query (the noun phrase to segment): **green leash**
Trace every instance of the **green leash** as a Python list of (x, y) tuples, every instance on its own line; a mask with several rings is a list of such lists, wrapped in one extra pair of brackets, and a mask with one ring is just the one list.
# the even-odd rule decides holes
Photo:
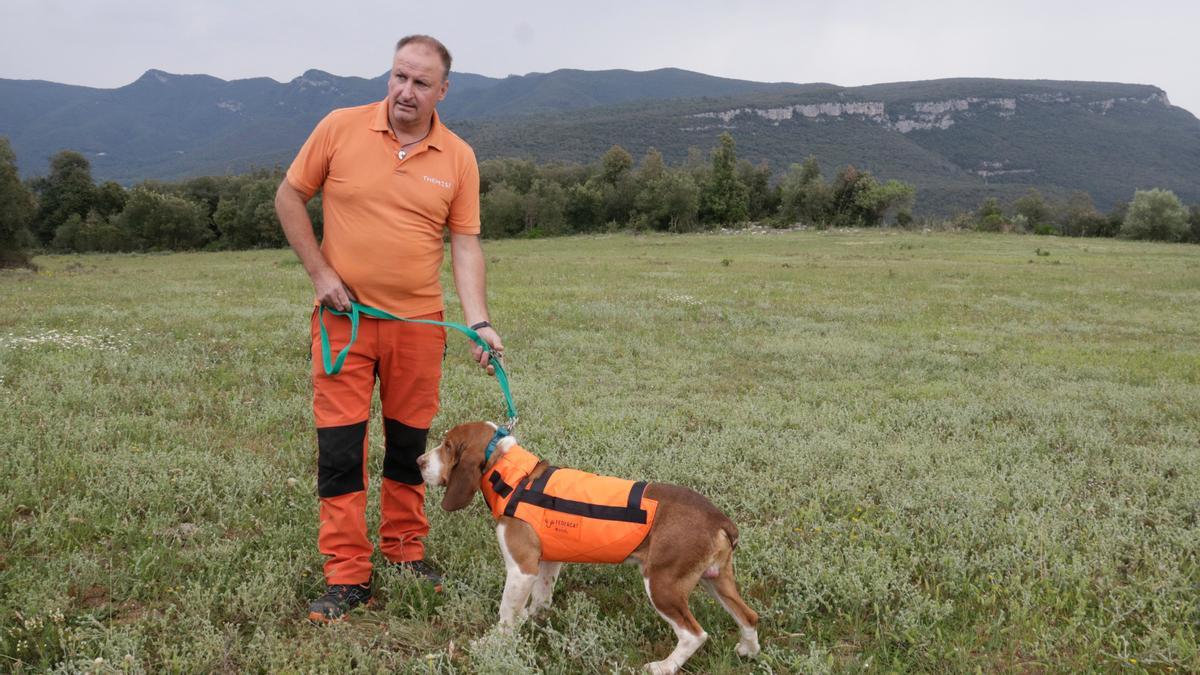
[[(516, 423), (518, 417), (511, 393), (506, 371), (490, 346), (479, 335), (475, 330), (458, 323), (418, 319), (408, 319), (396, 316), (381, 310), (352, 301), (350, 312), (344, 312), (321, 305), (318, 310), (322, 354), (324, 369), (327, 375), (333, 376), (339, 373), (352, 345), (356, 340), (361, 316), (387, 320), (393, 320), (441, 326), (459, 331), (465, 335), (489, 355), (489, 362), (494, 368), (494, 373), (505, 398), (509, 420), (507, 427), (511, 429)], [(335, 359), (332, 358), (330, 341), (323, 317), (326, 311), (336, 315), (349, 316), (351, 323), (351, 334), (348, 342)]]

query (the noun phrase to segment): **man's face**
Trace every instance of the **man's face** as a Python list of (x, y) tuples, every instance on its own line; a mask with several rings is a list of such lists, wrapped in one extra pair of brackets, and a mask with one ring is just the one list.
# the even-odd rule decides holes
[(387, 100), (390, 118), (394, 130), (421, 130), (429, 123), (437, 103), (443, 99), (448, 89), (448, 82), (442, 61), (436, 51), (421, 43), (409, 43), (395, 53), (392, 70), (388, 83)]

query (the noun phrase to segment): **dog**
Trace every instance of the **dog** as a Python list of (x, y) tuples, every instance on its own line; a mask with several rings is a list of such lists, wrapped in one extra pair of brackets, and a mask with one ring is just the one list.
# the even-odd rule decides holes
[(479, 490), (497, 522), (496, 532), (506, 569), (506, 581), (499, 611), (499, 625), (505, 630), (548, 607), (562, 562), (601, 562), (638, 564), (652, 606), (674, 631), (679, 642), (666, 659), (646, 664), (645, 669), (654, 674), (676, 673), (709, 637), (689, 610), (688, 597), (699, 581), (739, 625), (738, 655), (755, 658), (760, 650), (757, 632), (758, 615), (742, 600), (734, 576), (732, 557), (738, 538), (737, 526), (705, 497), (685, 487), (660, 483), (637, 482), (551, 466), (520, 446), (505, 429), (487, 421), (458, 425), (448, 432), (441, 443), (416, 460), (426, 484), (446, 487), (441, 507), (448, 512), (464, 508)]

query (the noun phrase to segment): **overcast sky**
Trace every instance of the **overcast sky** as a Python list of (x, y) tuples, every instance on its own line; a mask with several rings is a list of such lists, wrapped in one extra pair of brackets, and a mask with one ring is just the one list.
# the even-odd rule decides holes
[(388, 69), (395, 39), (409, 33), (429, 33), (445, 41), (455, 57), (454, 70), (493, 76), (551, 71), (559, 68), (644, 70), (675, 67), (721, 76), (761, 81), (824, 82), (846, 85), (964, 76), (1112, 81), (1153, 84), (1166, 90), (1172, 102), (1200, 115), (1200, 2), (1193, 0), (1092, 1), (1010, 0), (1003, 2), (884, 0), (747, 2), (683, 1), (544, 2), (350, 1), (338, 10), (333, 0), (200, 0), (178, 3), (161, 0), (4, 0), (0, 13), (0, 78), (38, 79), (108, 88), (127, 84), (152, 67), (174, 73), (204, 73), (227, 79), (265, 76), (286, 82), (312, 67), (345, 76), (375, 77)]

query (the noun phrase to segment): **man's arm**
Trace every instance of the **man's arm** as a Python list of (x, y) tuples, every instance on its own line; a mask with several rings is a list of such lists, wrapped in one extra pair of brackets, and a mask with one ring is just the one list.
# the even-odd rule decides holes
[(286, 238), (307, 272), (313, 284), (318, 303), (342, 311), (348, 311), (353, 296), (333, 269), (324, 258), (314, 235), (312, 223), (305, 206), (307, 201), (285, 178), (279, 186), (275, 199), (275, 208)]
[[(478, 235), (458, 234), (451, 232), (450, 239), (453, 272), (456, 290), (463, 310), (465, 322), (470, 325), (483, 321), (490, 321), (486, 301), (486, 277), (484, 256)], [(491, 327), (486, 327), (477, 331), (482, 339), (496, 352), (497, 356), (503, 356), (503, 347), (499, 334)], [(481, 348), (476, 345), (473, 350), (473, 356), (480, 366), (487, 368), (489, 374), (494, 374), (494, 368), (488, 365), (488, 358)]]

